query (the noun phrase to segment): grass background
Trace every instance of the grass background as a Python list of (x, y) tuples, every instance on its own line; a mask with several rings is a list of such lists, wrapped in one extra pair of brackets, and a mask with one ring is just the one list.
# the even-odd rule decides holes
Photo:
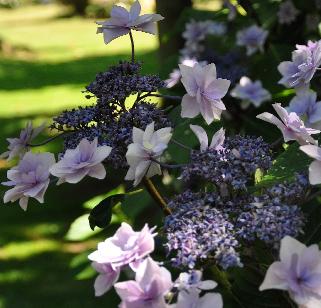
[[(126, 36), (107, 46), (103, 43), (103, 38), (95, 34), (96, 28), (94, 20), (77, 18), (64, 18), (64, 8), (51, 4), (47, 5), (24, 7), (12, 10), (0, 9), (0, 38), (4, 39), (4, 51), (0, 58), (0, 153), (4, 152), (7, 144), (5, 138), (16, 136), (29, 118), (39, 125), (44, 120), (49, 122), (51, 116), (64, 109), (94, 103), (85, 99), (81, 91), (94, 77), (97, 72), (105, 70), (108, 65), (115, 64), (121, 59), (129, 59), (130, 43)], [(87, 253), (96, 247), (97, 238), (78, 242), (68, 240), (64, 237), (74, 219), (85, 212), (82, 204), (96, 195), (105, 193), (116, 184), (109, 174), (107, 181), (96, 181), (87, 179), (79, 185), (63, 185), (59, 187), (50, 187), (43, 205), (31, 201), (27, 212), (23, 212), (17, 204), (2, 205), (0, 216), (0, 307), (90, 307), (97, 306), (116, 307), (118, 301), (113, 291), (106, 296), (99, 298), (94, 298), (92, 273), (88, 267)], [(155, 72), (158, 68), (156, 51), (158, 44), (156, 37), (141, 33), (135, 33), (137, 58), (144, 60), (144, 72)], [(0, 160), (0, 180), (5, 180), (6, 168), (10, 167), (5, 162)], [(53, 151), (59, 149), (56, 143), (44, 149)], [(5, 190), (1, 187), (0, 191), (1, 197)], [(106, 238), (106, 233), (97, 237)]]

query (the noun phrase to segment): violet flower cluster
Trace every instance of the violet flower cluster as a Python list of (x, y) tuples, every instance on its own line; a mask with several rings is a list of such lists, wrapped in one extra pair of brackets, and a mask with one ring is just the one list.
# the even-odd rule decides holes
[(168, 204), (172, 210), (173, 214), (166, 217), (164, 231), (168, 240), (165, 246), (170, 254), (173, 265), (182, 268), (186, 267), (193, 268), (200, 266), (205, 262), (216, 262), (225, 269), (236, 266), (242, 266), (241, 252), (244, 248), (251, 247), (251, 243), (258, 239), (273, 248), (278, 248), (281, 239), (286, 236), (291, 236), (295, 237), (302, 233), (305, 222), (305, 217), (298, 203), (304, 198), (309, 186), (307, 178), (303, 175), (298, 175), (293, 182), (277, 184), (266, 190), (260, 195), (243, 192), (233, 196), (227, 196), (220, 191), (210, 193), (186, 191), (172, 199)]

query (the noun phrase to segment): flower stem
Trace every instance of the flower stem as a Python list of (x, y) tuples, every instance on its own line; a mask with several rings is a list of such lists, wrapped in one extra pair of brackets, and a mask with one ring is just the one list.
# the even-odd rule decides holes
[(52, 137), (40, 143), (36, 144), (27, 144), (27, 146), (32, 147), (37, 147), (45, 145), (58, 138), (67, 133), (68, 132), (64, 132), (60, 134)]
[(159, 97), (161, 98), (173, 100), (180, 101), (182, 100), (182, 97), (178, 96), (174, 96), (168, 95), (148, 93), (144, 95), (139, 98), (142, 99), (148, 97)]
[(133, 36), (131, 31), (129, 31), (129, 33), (131, 44), (131, 61), (132, 63), (135, 62), (135, 49)]
[(149, 178), (145, 177), (143, 179), (143, 183), (151, 196), (157, 203), (161, 208), (165, 215), (169, 215), (171, 214), (171, 210), (167, 207), (167, 205), (165, 201), (153, 183)]
[(189, 147), (176, 140), (172, 138), (170, 141), (172, 143), (178, 145), (176, 146), (180, 146), (180, 147), (190, 151), (193, 149)]

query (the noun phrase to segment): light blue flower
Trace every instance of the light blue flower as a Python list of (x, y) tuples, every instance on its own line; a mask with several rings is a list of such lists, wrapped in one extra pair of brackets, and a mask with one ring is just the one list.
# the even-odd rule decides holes
[(253, 25), (249, 27), (244, 29), (237, 32), (237, 45), (246, 47), (246, 53), (248, 57), (258, 51), (264, 52), (264, 46), (266, 39), (268, 35), (268, 31), (264, 30), (256, 25)]
[(320, 126), (321, 122), (321, 101), (317, 102), (317, 95), (314, 91), (310, 90), (304, 90), (298, 92), (296, 96), (291, 100), (288, 108), (286, 109), (290, 112), (294, 112), (303, 118), (306, 126), (316, 128)]

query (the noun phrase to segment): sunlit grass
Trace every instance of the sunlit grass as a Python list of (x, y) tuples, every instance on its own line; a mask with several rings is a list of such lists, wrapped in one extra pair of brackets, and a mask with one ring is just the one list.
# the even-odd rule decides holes
[[(129, 58), (130, 52), (130, 42), (127, 36), (122, 37), (106, 46), (103, 41), (102, 35), (97, 35), (94, 20), (77, 18), (58, 18), (65, 13), (63, 9), (56, 5), (51, 4), (44, 6), (23, 7), (13, 10), (6, 10), (0, 9), (0, 37), (13, 46), (22, 47), (28, 50), (28, 57), (24, 58), (13, 52), (10, 58), (6, 56), (0, 60), (0, 117), (23, 116), (39, 113), (53, 113), (63, 109), (91, 103), (86, 100), (81, 92), (84, 88), (94, 77), (97, 72), (105, 70), (108, 65), (117, 64), (120, 59)], [(155, 71), (156, 57), (152, 54), (158, 46), (157, 37), (139, 32), (134, 33), (137, 57), (145, 62), (145, 71)]]

